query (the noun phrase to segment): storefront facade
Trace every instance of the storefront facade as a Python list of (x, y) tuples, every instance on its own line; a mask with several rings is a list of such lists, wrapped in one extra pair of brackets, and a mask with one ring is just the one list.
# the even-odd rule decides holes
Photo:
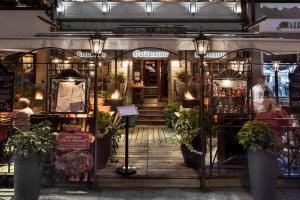
[[(256, 78), (262, 73), (266, 74), (270, 80), (274, 80), (273, 71), (263, 67), (271, 63), (266, 57), (293, 52), (297, 57), (300, 50), (300, 39), (295, 37), (278, 38), (264, 37), (263, 23), (256, 33), (255, 25), (247, 30), (251, 32), (244, 32), (244, 28), (250, 21), (255, 22), (263, 13), (253, 18), (247, 10), (253, 5), (239, 1), (171, 2), (98, 2), (58, 1), (58, 6), (52, 16), (45, 15), (41, 16), (43, 23), (31, 29), (30, 33), (20, 33), (16, 27), (0, 34), (0, 52), (3, 56), (3, 63), (8, 63), (7, 67), (17, 60), (16, 93), (18, 97), (27, 96), (35, 99), (41, 110), (51, 111), (48, 101), (51, 91), (46, 90), (51, 87), (51, 79), (65, 69), (70, 68), (76, 69), (84, 74), (84, 77), (94, 84), (101, 97), (112, 98), (117, 89), (125, 103), (141, 106), (154, 103), (146, 99), (154, 99), (156, 103), (181, 102), (184, 92), (189, 92), (195, 103), (201, 98), (200, 85), (201, 80), (200, 71), (200, 60), (195, 51), (194, 39), (201, 33), (205, 35), (210, 41), (208, 52), (204, 58), (205, 79), (206, 91), (210, 90), (212, 94), (205, 93), (205, 97), (226, 97), (233, 93), (237, 98), (241, 89), (249, 92), (251, 87), (256, 83)], [(210, 101), (210, 108), (207, 101), (205, 105), (213, 113), (241, 114), (247, 117), (252, 113), (250, 96), (247, 92), (247, 98), (240, 105), (232, 106), (227, 102), (221, 102), (222, 110), (217, 108), (221, 103)], [(235, 146), (230, 143), (220, 144), (221, 154), (214, 153), (211, 146), (206, 163), (212, 169), (214, 165), (213, 155), (222, 162), (235, 155), (228, 146)], [(95, 34), (100, 34), (105, 40), (103, 52), (96, 65), (95, 58), (92, 54), (88, 39)], [(238, 80), (232, 90), (216, 91), (211, 89), (213, 83), (212, 79), (233, 78), (228, 76), (232, 75), (244, 80)], [(292, 25), (281, 22), (279, 29), (298, 29), (298, 23), (291, 21)], [(177, 74), (181, 72), (187, 72), (192, 76), (186, 83), (181, 81)], [(198, 185), (198, 174), (192, 174), (193, 185)], [(99, 175), (98, 184), (103, 179), (108, 183), (112, 178)], [(287, 97), (285, 86), (280, 86), (281, 96)], [(293, 58), (290, 73), (294, 69), (298, 60)], [(225, 70), (232, 72), (226, 77), (220, 72)], [(287, 74), (282, 76), (282, 83), (287, 82)], [(257, 10), (264, 9), (269, 5), (261, 5)], [(14, 56), (12, 52), (20, 52), (19, 56)], [(211, 145), (216, 137), (210, 137)], [(98, 84), (92, 82), (98, 77)], [(34, 23), (25, 19), (24, 23)], [(21, 13), (17, 21), (23, 17)], [(167, 130), (159, 130), (166, 134)], [(182, 87), (185, 91), (178, 92)], [(90, 90), (90, 96), (95, 91)], [(141, 133), (148, 132), (142, 129)], [(95, 66), (99, 68), (97, 73)], [(143, 88), (141, 94), (139, 88)], [(165, 178), (157, 176), (153, 178)], [(187, 179), (182, 176), (178, 178)], [(120, 181), (119, 177), (115, 182)], [(153, 138), (155, 134), (153, 129)]]

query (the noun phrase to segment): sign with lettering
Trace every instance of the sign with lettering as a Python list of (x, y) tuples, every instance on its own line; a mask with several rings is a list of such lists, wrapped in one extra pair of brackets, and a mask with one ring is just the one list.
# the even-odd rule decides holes
[(300, 112), (300, 68), (299, 66), (295, 69), (294, 73), (290, 73), (289, 76), (290, 82), (289, 86), (290, 104), (290, 112), (294, 114), (299, 114)]
[(86, 133), (60, 133), (58, 134), (57, 147), (59, 149), (89, 149), (90, 147), (90, 135)]
[(14, 79), (15, 77), (13, 72), (11, 72), (7, 71), (5, 66), (0, 64), (0, 112), (11, 112), (13, 111), (14, 97)]
[[(77, 52), (76, 50), (76, 54), (78, 57), (85, 58), (93, 58), (92, 52), (90, 51), (84, 51), (78, 50)], [(103, 58), (107, 56), (105, 52), (102, 52), (101, 57), (103, 57)]]
[(262, 32), (279, 32), (292, 33), (296, 33), (300, 32), (300, 19), (266, 19), (265, 21), (261, 22), (261, 24), (259, 26), (259, 31)]
[[(208, 52), (205, 56), (205, 58), (209, 59), (213, 59), (222, 58), (220, 57), (226, 58), (226, 52)], [(195, 51), (194, 57), (196, 58), (200, 58), (199, 57)]]
[(139, 114), (137, 109), (135, 105), (130, 105), (132, 106), (121, 106), (117, 107), (117, 111), (118, 111), (121, 117), (126, 116), (135, 116)]
[(134, 52), (133, 50), (132, 56), (135, 58), (167, 58), (169, 57), (169, 53), (168, 51), (156, 50), (135, 50)]

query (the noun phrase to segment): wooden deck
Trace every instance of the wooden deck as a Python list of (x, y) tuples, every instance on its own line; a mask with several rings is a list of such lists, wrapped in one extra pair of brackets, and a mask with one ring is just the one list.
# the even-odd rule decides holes
[[(110, 163), (104, 168), (97, 171), (95, 183), (97, 187), (200, 187), (201, 185), (197, 170), (189, 168), (184, 165), (178, 141), (179, 138), (176, 134), (173, 129), (170, 129), (165, 126), (138, 126), (129, 130), (129, 165), (137, 167), (137, 173), (130, 176), (122, 176), (116, 173), (116, 169), (124, 164), (124, 154), (125, 150), (124, 141), (124, 133), (123, 133), (119, 143), (119, 148), (114, 163)], [(206, 185), (209, 187), (244, 187), (248, 186), (248, 170), (245, 168), (241, 169), (237, 168), (217, 168), (215, 167), (212, 172), (212, 177), (206, 180)], [(278, 186), (285, 186), (288, 179), (281, 179)], [(209, 156), (207, 153), (206, 158), (206, 163), (209, 164)], [(297, 185), (299, 181), (292, 184), (292, 186)], [(207, 169), (207, 173), (209, 173), (209, 169)]]
[[(182, 156), (180, 150), (180, 146), (178, 142), (178, 137), (174, 131), (164, 126), (139, 126), (134, 128), (130, 129), (129, 136), (129, 165), (137, 167), (137, 173), (127, 177), (123, 177), (116, 173), (116, 168), (124, 163), (125, 146), (124, 145), (124, 135), (123, 133), (119, 145), (118, 153), (115, 158), (116, 163), (110, 163), (106, 168), (97, 170), (97, 185), (103, 186), (109, 182), (109, 187), (112, 184), (121, 184), (120, 181), (124, 184), (124, 180), (126, 180), (126, 186), (136, 183), (133, 179), (139, 179), (140, 182), (152, 180), (152, 184), (158, 184), (157, 179), (177, 179), (175, 180), (183, 179), (194, 185), (199, 186), (200, 182), (198, 172), (194, 169), (184, 166)], [(168, 182), (163, 184), (170, 184), (170, 181), (166, 181)]]

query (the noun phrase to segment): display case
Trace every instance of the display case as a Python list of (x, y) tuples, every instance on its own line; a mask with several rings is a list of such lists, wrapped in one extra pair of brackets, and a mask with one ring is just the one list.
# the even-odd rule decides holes
[(211, 96), (210, 109), (212, 114), (243, 114), (248, 112), (247, 100), (247, 81), (242, 75), (237, 72), (233, 70), (226, 70), (216, 75), (211, 78)]

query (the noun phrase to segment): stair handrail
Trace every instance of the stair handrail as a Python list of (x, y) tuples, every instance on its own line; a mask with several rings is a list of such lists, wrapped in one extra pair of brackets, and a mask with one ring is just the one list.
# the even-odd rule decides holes
[(177, 86), (176, 80), (174, 80), (174, 88), (176, 97), (176, 101), (179, 102), (180, 100), (179, 94)]

